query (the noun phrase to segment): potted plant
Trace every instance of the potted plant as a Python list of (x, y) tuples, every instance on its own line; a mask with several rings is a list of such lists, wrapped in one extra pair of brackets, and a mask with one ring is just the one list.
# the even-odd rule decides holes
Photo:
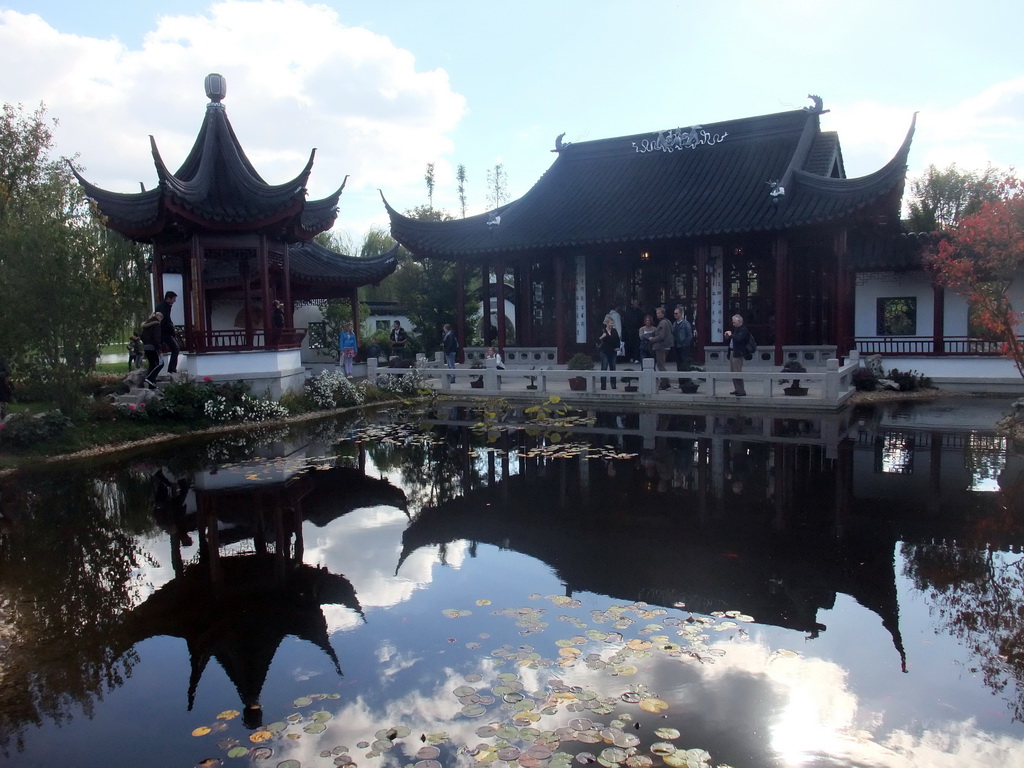
[[(473, 388), (483, 388), (484, 384), (483, 377), (484, 376), (480, 375), (470, 379), (470, 386)], [(483, 369), (484, 365), (482, 361), (478, 359), (474, 359), (470, 366), (471, 369)]]
[[(527, 390), (536, 390), (537, 386), (536, 382), (537, 376), (530, 375), (532, 376), (528, 376), (529, 383), (525, 386)], [(530, 370), (535, 370), (536, 366), (532, 366)]]
[[(783, 393), (790, 396), (802, 396), (807, 394), (809, 388), (800, 386), (800, 381), (798, 377), (791, 379), (780, 379), (778, 383), (783, 384), (790, 382), (790, 386), (784, 388)], [(806, 369), (798, 360), (788, 360), (781, 369), (783, 373), (805, 373)]]
[[(583, 353), (576, 353), (568, 362), (566, 367), (570, 370), (594, 370), (594, 361), (590, 356)], [(571, 390), (578, 391), (586, 391), (586, 378), (581, 376), (569, 378), (569, 385)]]
[[(687, 377), (679, 380), (680, 391), (687, 394), (692, 394), (696, 393), (703, 379), (696, 379)], [(695, 364), (691, 364), (683, 370), (690, 372), (704, 372), (703, 368)]]
[[(638, 391), (638, 377), (634, 376), (620, 376), (619, 378), (624, 384), (624, 391), (634, 393)], [(631, 371), (634, 369), (622, 369), (625, 371)]]

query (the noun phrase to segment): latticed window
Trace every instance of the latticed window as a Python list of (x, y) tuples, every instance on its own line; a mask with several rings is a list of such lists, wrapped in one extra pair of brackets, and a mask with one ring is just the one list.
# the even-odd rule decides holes
[(903, 335), (915, 335), (917, 327), (916, 297), (894, 297), (892, 298), (878, 298), (877, 303), (877, 312), (876, 335), (880, 336)]

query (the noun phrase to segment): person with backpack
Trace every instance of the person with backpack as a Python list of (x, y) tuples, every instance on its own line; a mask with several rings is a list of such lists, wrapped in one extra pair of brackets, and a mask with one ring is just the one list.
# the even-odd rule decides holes
[[(756, 343), (752, 334), (745, 325), (741, 315), (737, 314), (732, 317), (733, 330), (724, 333), (728, 346), (728, 355), (730, 362), (730, 372), (741, 372), (743, 367), (743, 361), (752, 359), (753, 355), (756, 351)], [(730, 394), (737, 396), (746, 396), (744, 381), (740, 379), (733, 379), (735, 389)]]

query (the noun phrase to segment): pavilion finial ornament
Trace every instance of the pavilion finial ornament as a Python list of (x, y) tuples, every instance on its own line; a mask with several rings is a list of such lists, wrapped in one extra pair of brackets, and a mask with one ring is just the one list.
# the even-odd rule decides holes
[(488, 228), (492, 229), (500, 225), (501, 221), (501, 216), (495, 213), (496, 212), (491, 212), (488, 217), (487, 224)]
[(640, 143), (632, 142), (635, 152), (644, 153), (655, 151), (660, 151), (668, 153), (684, 149), (695, 149), (701, 146), (710, 146), (722, 142), (728, 135), (727, 131), (720, 134), (713, 134), (707, 131), (700, 124), (687, 129), (679, 128), (673, 130), (657, 132), (655, 139), (644, 139)]
[(779, 180), (769, 180), (767, 183), (771, 186), (770, 197), (773, 203), (779, 204), (785, 196), (785, 188), (781, 185)]
[(214, 73), (207, 75), (204, 82), (206, 95), (210, 99), (212, 103), (220, 103), (226, 95), (226, 80), (221, 74)]
[(563, 132), (556, 137), (555, 142), (555, 148), (550, 151), (552, 152), (559, 153), (571, 143), (562, 141), (566, 133)]
[(823, 110), (823, 100), (819, 95), (808, 94), (808, 98), (813, 101), (813, 105), (804, 107), (804, 111), (813, 114), (826, 114), (829, 110)]

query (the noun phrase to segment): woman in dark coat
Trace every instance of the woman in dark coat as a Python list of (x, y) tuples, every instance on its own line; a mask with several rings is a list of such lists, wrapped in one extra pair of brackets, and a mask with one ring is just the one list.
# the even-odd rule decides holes
[[(620, 337), (616, 329), (614, 319), (609, 315), (604, 318), (604, 329), (598, 340), (598, 347), (600, 354), (601, 370), (616, 370), (616, 360), (620, 344)], [(601, 377), (601, 390), (606, 389), (606, 377)], [(612, 376), (611, 385), (612, 389), (616, 389), (616, 378)]]

